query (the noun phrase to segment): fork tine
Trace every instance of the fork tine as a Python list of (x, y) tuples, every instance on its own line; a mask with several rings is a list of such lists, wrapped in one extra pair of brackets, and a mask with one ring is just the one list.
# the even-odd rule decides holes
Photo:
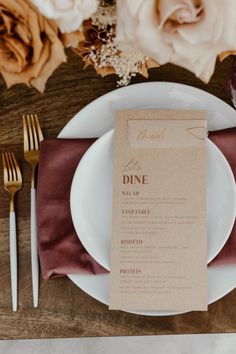
[(8, 153), (8, 156), (9, 160), (12, 173), (12, 178), (15, 182), (17, 179), (16, 171), (15, 167), (12, 157), (12, 153)]
[(19, 182), (22, 182), (22, 177), (20, 169), (15, 157), (14, 153), (11, 153), (12, 160), (15, 168), (16, 173), (16, 177)]
[(34, 142), (34, 146), (35, 150), (38, 150), (39, 149), (39, 145), (38, 136), (36, 131), (35, 120), (33, 114), (30, 115), (31, 121), (32, 133)]
[(13, 180), (12, 176), (12, 172), (9, 159), (8, 154), (7, 152), (5, 155), (6, 160), (6, 164), (8, 173), (8, 181), (12, 181)]
[(34, 150), (34, 145), (32, 132), (32, 128), (31, 124), (30, 117), (29, 115), (26, 116), (27, 120), (28, 132), (29, 146), (29, 150)]
[(24, 149), (25, 151), (29, 151), (29, 141), (28, 137), (27, 124), (25, 115), (22, 116), (23, 120), (23, 131), (24, 145)]
[(2, 153), (3, 169), (4, 178), (4, 182), (5, 184), (8, 180), (8, 171), (6, 161), (5, 155), (6, 154)]
[(42, 132), (39, 121), (38, 116), (36, 113), (34, 116), (35, 117), (36, 127), (39, 139), (39, 143), (40, 142), (44, 140)]

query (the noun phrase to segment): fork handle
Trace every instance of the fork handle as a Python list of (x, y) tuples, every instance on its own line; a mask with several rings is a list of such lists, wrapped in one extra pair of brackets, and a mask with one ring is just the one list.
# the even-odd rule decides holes
[(36, 214), (36, 190), (35, 188), (31, 188), (31, 259), (32, 277), (33, 299), (33, 303), (34, 307), (38, 307), (38, 303), (39, 281), (39, 268), (38, 257), (37, 236), (37, 230), (36, 223), (37, 225)]
[(13, 311), (17, 311), (17, 246), (16, 227), (16, 223), (15, 212), (11, 210), (9, 217), (10, 240), (10, 263), (11, 281), (12, 301), (12, 307)]

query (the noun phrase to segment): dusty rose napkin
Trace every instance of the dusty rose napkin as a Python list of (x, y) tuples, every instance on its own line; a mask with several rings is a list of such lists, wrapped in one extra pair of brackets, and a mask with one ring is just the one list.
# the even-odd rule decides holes
[(82, 274), (97, 274), (106, 272), (86, 251), (79, 240), (74, 229), (70, 213), (70, 189), (74, 173), (81, 158), (85, 152), (96, 139), (52, 139), (41, 142), (41, 150), (38, 174), (37, 207), (38, 241), (39, 254), (43, 278), (48, 279), (69, 274), (77, 273)]
[[(225, 156), (229, 163), (234, 174), (234, 176), (236, 181), (236, 128), (230, 128), (232, 129), (227, 129), (210, 133), (210, 138), (219, 148)], [(210, 264), (211, 265), (233, 264), (234, 262), (236, 265), (236, 224), (235, 222), (233, 229), (229, 238), (225, 245), (221, 251), (217, 256)]]
[[(44, 279), (49, 279), (55, 277), (73, 273), (82, 274), (97, 274), (106, 272), (106, 270), (96, 263), (86, 251), (80, 242), (75, 232), (71, 218), (70, 211), (70, 188), (74, 173), (79, 162), (84, 153), (96, 139), (53, 139), (43, 141), (41, 145), (41, 152), (38, 177), (37, 210), (38, 234), (39, 253), (42, 272)], [(228, 160), (236, 176), (236, 128), (211, 133), (210, 137), (221, 150)], [(235, 226), (230, 237), (225, 246), (218, 256), (211, 263), (211, 265), (223, 264), (236, 262), (236, 226)]]

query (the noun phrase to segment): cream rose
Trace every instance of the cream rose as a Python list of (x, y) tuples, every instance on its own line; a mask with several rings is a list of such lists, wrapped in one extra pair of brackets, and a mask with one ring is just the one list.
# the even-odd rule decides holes
[(236, 50), (236, 1), (232, 0), (192, 0), (117, 0), (118, 6), (117, 37), (117, 41), (122, 49), (134, 51), (139, 50), (154, 59), (160, 64), (164, 64), (170, 62), (183, 67), (193, 72), (204, 81), (208, 82), (214, 71), (217, 56), (221, 53), (230, 50)]
[(83, 21), (91, 16), (97, 9), (97, 0), (32, 0), (33, 2), (38, 8), (41, 13), (48, 18), (56, 20), (60, 29), (62, 33), (68, 33), (79, 29)]

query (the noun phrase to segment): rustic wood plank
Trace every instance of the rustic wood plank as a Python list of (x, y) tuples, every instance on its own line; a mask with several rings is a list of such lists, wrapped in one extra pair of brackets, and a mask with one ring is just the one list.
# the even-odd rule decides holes
[[(75, 54), (68, 52), (68, 64), (60, 67), (49, 81), (46, 93), (42, 95), (21, 85), (8, 90), (0, 79), (1, 104), (0, 109), (0, 152), (11, 150), (15, 152), (22, 168), (24, 179), (24, 188), (17, 195), (19, 262), (19, 310), (13, 314), (11, 310), (11, 300), (9, 262), (8, 229), (8, 196), (2, 185), (2, 167), (0, 167), (0, 339), (6, 339), (99, 336), (144, 335), (190, 333), (236, 332), (236, 291), (232, 292), (219, 301), (210, 306), (208, 313), (190, 313), (178, 316), (164, 317), (148, 317), (129, 314), (122, 312), (109, 312), (107, 307), (88, 296), (79, 289), (67, 278), (58, 279), (47, 282), (41, 280), (40, 289), (40, 304), (38, 309), (32, 309), (32, 298), (30, 260), (30, 222), (29, 218), (30, 204), (30, 167), (23, 161), (22, 140), (22, 128), (21, 115), (25, 113), (38, 113), (41, 118), (44, 134), (46, 138), (56, 137), (65, 124), (83, 107), (96, 98), (116, 88), (116, 79), (114, 75), (102, 79), (94, 73), (93, 69), (82, 71), (82, 62)], [(218, 64), (216, 71), (210, 83), (206, 85), (185, 70), (167, 64), (159, 69), (151, 70), (150, 81), (173, 81), (195, 86), (212, 93), (231, 104), (227, 84), (231, 61), (229, 57), (223, 64)], [(133, 79), (132, 83), (145, 82), (144, 78), (139, 76)]]

